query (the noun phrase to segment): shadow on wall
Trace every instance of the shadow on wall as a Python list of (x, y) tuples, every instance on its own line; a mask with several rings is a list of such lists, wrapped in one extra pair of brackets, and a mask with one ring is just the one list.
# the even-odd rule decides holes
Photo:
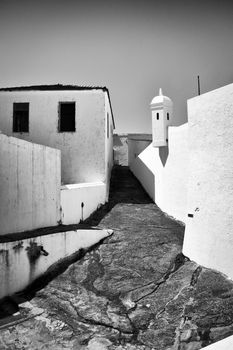
[(110, 184), (109, 202), (102, 206), (86, 220), (85, 219), (84, 224), (95, 226), (101, 221), (114, 206), (120, 203), (139, 204), (148, 204), (153, 202), (131, 171), (129, 170), (128, 166), (124, 166), (114, 165), (112, 172)]
[(169, 153), (169, 149), (168, 146), (163, 146), (165, 147), (159, 147), (159, 154), (161, 162), (163, 165), (163, 167), (165, 167)]
[(147, 163), (143, 157), (143, 153), (137, 157), (131, 167), (131, 171), (137, 176), (137, 178), (142, 185), (143, 183), (143, 186), (147, 194), (149, 195), (153, 202), (156, 202), (155, 193), (155, 176), (153, 172), (150, 168), (150, 164)]

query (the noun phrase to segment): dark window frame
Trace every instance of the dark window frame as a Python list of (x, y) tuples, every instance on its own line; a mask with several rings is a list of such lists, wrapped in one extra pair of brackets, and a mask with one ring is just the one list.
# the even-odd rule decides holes
[(29, 102), (14, 102), (13, 105), (13, 128), (12, 126), (13, 133), (29, 133)]
[[(60, 133), (69, 132), (76, 132), (76, 102), (74, 101), (59, 101), (58, 106), (58, 132)], [(72, 122), (70, 122), (70, 126), (65, 125), (64, 121), (62, 121), (62, 118), (66, 117), (63, 115), (62, 117), (62, 106), (64, 106), (65, 105), (74, 105), (74, 113), (73, 118), (74, 118)]]
[(159, 119), (159, 113), (157, 111), (156, 115), (158, 121)]

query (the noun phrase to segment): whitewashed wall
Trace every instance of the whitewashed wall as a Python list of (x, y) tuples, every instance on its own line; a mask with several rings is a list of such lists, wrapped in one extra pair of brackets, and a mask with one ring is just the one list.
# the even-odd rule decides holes
[(57, 225), (60, 219), (60, 151), (47, 147), (31, 143), (1, 134), (0, 135), (0, 234), (4, 234), (29, 230), (41, 227), (52, 226)]
[[(55, 148), (61, 150), (61, 171), (62, 181), (64, 184), (105, 181), (106, 180), (105, 165), (106, 156), (105, 145), (105, 131), (106, 125), (105, 114), (105, 101), (107, 93), (99, 89), (87, 91), (28, 91), (0, 92), (0, 129), (5, 134)], [(67, 101), (76, 101), (76, 132), (58, 132), (58, 103)], [(13, 115), (13, 102), (29, 102), (29, 133), (12, 133)]]
[(183, 251), (185, 255), (200, 264), (220, 271), (233, 278), (233, 191), (233, 83), (222, 88), (210, 92), (194, 98), (188, 101), (189, 138), (190, 172), (188, 187), (188, 208), (187, 212), (194, 217), (187, 217)]
[(128, 158), (129, 166), (131, 166), (140, 153), (143, 151), (151, 144), (152, 140), (152, 135), (148, 134), (128, 134)]
[[(107, 93), (105, 93), (105, 151), (105, 172), (106, 176), (105, 180), (106, 186), (106, 190), (105, 201), (108, 201), (110, 184), (111, 173), (113, 165), (113, 131), (114, 129), (113, 118)], [(107, 119), (107, 113), (109, 117), (108, 121)]]
[(186, 123), (182, 126), (178, 127), (169, 127), (168, 132), (169, 138), (168, 136), (169, 147), (163, 147), (155, 148), (151, 144), (140, 153), (140, 150), (144, 148), (145, 144), (139, 140), (129, 140), (129, 165), (131, 170), (141, 183), (150, 196), (163, 211), (177, 219), (184, 222), (187, 214), (186, 206), (187, 196), (188, 157), (188, 127)]
[(215, 343), (205, 347), (204, 349), (207, 350), (229, 350), (233, 349), (233, 336), (230, 336), (220, 341), (216, 342)]
[[(74, 224), (78, 223), (82, 220), (84, 220), (90, 216), (100, 205), (105, 203), (106, 199), (106, 184), (102, 183), (82, 183), (84, 184), (65, 185), (61, 187), (61, 218), (62, 224)], [(81, 206), (83, 202), (83, 207)]]
[[(133, 141), (131, 142), (130, 143), (129, 156), (129, 160), (132, 159), (129, 164), (130, 169), (142, 185), (146, 191), (153, 201), (155, 201), (155, 171), (153, 163), (151, 161), (151, 153), (153, 156), (153, 149), (151, 149), (151, 145), (147, 147), (144, 151), (139, 154), (141, 156), (134, 157), (135, 152), (134, 147), (138, 149), (138, 145), (134, 144), (137, 143)], [(131, 151), (133, 152), (131, 156)]]
[[(87, 248), (97, 243), (97, 242), (111, 234), (111, 231), (103, 230), (76, 230), (78, 231), (59, 232), (43, 236), (6, 243), (0, 243), (0, 299), (7, 295), (10, 295), (23, 289), (27, 286), (43, 273), (53, 264), (57, 262), (61, 259), (65, 258), (83, 248)], [(28, 254), (38, 247), (43, 245), (43, 249), (49, 254), (46, 256), (41, 253), (35, 261), (30, 261)]]

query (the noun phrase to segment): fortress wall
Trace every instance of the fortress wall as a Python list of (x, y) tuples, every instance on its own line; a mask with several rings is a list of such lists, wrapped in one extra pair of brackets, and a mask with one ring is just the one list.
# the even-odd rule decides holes
[(189, 155), (190, 160), (189, 171), (188, 194), (188, 208), (189, 217), (187, 217), (183, 252), (190, 258), (200, 264), (220, 271), (233, 278), (233, 272), (232, 268), (233, 264), (233, 218), (232, 214), (233, 210), (233, 83), (222, 88), (207, 93), (189, 100), (188, 105), (189, 133)]
[(153, 147), (152, 143), (141, 152), (137, 152), (140, 148), (140, 140), (130, 140), (129, 147), (129, 165), (131, 170), (141, 183), (142, 185), (153, 200), (163, 211), (177, 219), (184, 222), (186, 217), (187, 182), (188, 164), (188, 125), (185, 124), (179, 127), (169, 127), (169, 147)]

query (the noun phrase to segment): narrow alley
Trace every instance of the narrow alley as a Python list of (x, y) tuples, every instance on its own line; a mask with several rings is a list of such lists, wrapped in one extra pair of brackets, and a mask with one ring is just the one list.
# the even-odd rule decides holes
[(184, 226), (168, 217), (152, 202), (127, 167), (114, 166), (112, 176), (109, 203), (102, 207), (84, 223), (101, 228), (113, 229), (114, 234), (67, 268), (67, 270), (51, 281), (45, 288), (38, 291), (33, 299), (21, 305), (21, 310), (29, 308), (33, 317), (24, 319), (8, 328), (0, 327), (0, 350), (32, 349), (41, 349), (58, 350), (62, 349), (89, 350), (197, 350), (229, 335), (233, 334), (233, 283), (220, 273), (200, 266), (183, 256), (182, 249)]

